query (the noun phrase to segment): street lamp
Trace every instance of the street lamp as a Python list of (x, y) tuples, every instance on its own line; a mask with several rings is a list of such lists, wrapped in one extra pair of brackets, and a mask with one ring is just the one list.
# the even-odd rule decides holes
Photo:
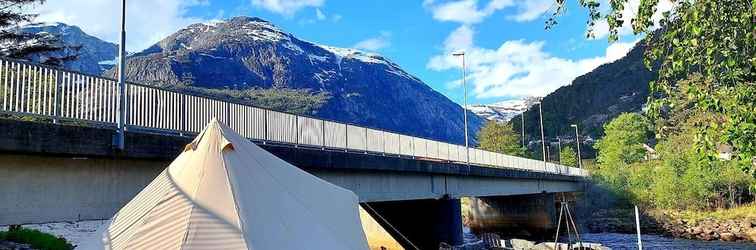
[(451, 55), (456, 56), (460, 56), (462, 60), (462, 80), (464, 92), (463, 102), (464, 122), (464, 133), (466, 153), (466, 162), (469, 166), (469, 152), (468, 131), (467, 108), (467, 97), (466, 78), (465, 51), (459, 51), (461, 52), (456, 52)]
[(558, 150), (557, 154), (559, 162), (559, 164), (562, 164), (561, 159), (561, 153), (562, 149), (561, 144), (561, 139), (558, 135), (557, 137), (558, 143)]
[(582, 168), (581, 156), (580, 151), (580, 143), (578, 130), (578, 126), (575, 124), (570, 124), (572, 125), (570, 126), (575, 128), (576, 137), (577, 153), (578, 167), (581, 168)]
[(543, 124), (542, 105), (542, 104), (540, 101), (535, 103), (536, 104), (539, 106), (540, 129), (541, 133), (542, 148), (542, 152), (544, 164), (544, 169), (546, 166), (546, 161), (547, 163), (546, 154), (545, 138), (544, 133)]
[(125, 48), (125, 39), (126, 35), (125, 31), (126, 13), (126, 0), (122, 0), (121, 26), (119, 50), (118, 77), (118, 104), (117, 124), (118, 128), (116, 145), (118, 149), (123, 150), (125, 146), (124, 140), (126, 112), (125, 91), (125, 55), (126, 57)]
[(521, 127), (522, 139), (522, 143), (523, 147), (526, 147), (525, 142), (525, 137), (524, 122), (524, 118), (526, 111), (527, 113), (527, 108), (525, 108), (521, 114)]

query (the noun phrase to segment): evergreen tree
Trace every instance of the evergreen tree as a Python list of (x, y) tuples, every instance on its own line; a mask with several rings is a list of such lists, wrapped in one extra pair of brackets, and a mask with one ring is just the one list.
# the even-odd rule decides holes
[(24, 10), (36, 4), (43, 4), (46, 0), (0, 0), (0, 44), (3, 44), (0, 48), (0, 56), (21, 59), (29, 59), (33, 56), (37, 56), (43, 64), (58, 65), (65, 61), (75, 59), (77, 54), (71, 53), (61, 56), (55, 56), (50, 53), (65, 48), (58, 43), (59, 37), (49, 34), (34, 34), (19, 32), (18, 27), (25, 24), (32, 24), (36, 14), (26, 13)]

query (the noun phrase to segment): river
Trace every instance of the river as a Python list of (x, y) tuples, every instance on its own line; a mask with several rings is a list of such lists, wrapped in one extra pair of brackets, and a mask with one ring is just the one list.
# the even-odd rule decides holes
[[(656, 235), (642, 235), (643, 249), (696, 249), (729, 250), (756, 250), (756, 243), (734, 242), (710, 241), (704, 241), (672, 238)], [(596, 233), (592, 234), (580, 234), (584, 242), (599, 243), (614, 250), (631, 249), (638, 249), (637, 244), (637, 238), (635, 234), (603, 233)], [(466, 245), (478, 245), (479, 239), (465, 227), (464, 230), (464, 238)], [(560, 242), (566, 242), (567, 238), (562, 238)]]

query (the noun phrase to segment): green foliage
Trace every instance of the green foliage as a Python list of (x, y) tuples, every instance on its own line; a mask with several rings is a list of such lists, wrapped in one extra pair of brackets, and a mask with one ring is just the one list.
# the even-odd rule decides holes
[[(606, 160), (602, 155), (617, 153), (616, 147), (601, 147), (599, 153), (600, 164), (591, 167), (594, 180), (623, 201), (657, 208), (674, 209), (704, 210), (713, 208), (734, 207), (744, 202), (753, 201), (753, 193), (749, 191), (749, 186), (756, 184), (756, 178), (741, 171), (736, 161), (713, 160), (707, 157), (702, 157), (692, 142), (697, 135), (698, 125), (713, 118), (708, 114), (699, 114), (693, 113), (687, 115), (685, 120), (682, 120), (678, 130), (670, 133), (655, 146), (657, 159), (647, 160), (640, 159), (630, 162), (624, 162), (620, 160)], [(608, 133), (606, 137), (618, 135), (615, 129), (606, 130), (615, 132)], [(609, 124), (619, 122), (619, 117)], [(625, 128), (629, 126), (617, 126)]]
[(488, 121), (479, 131), (477, 136), (480, 145), (479, 148), (484, 150), (516, 156), (525, 156), (525, 150), (521, 145), (519, 134), (514, 131), (511, 124), (506, 124), (493, 121)]
[(650, 126), (647, 120), (641, 115), (633, 113), (624, 113), (619, 116), (604, 126), (606, 135), (596, 143), (595, 147), (600, 151), (597, 160), (603, 166), (611, 165), (615, 167), (640, 161), (645, 157), (646, 151), (643, 146), (650, 134)]
[(302, 115), (312, 115), (332, 97), (329, 92), (314, 92), (308, 89), (293, 89), (277, 88), (263, 89), (259, 88), (241, 89), (212, 89), (175, 85), (168, 86), (168, 87), (182, 92), (206, 95), (225, 100), (243, 103), (260, 107)]
[[(659, 67), (658, 79), (650, 84), (650, 93), (648, 103), (650, 118), (663, 121), (657, 123), (657, 130), (662, 130), (676, 124), (662, 122), (677, 115), (675, 106), (686, 102), (693, 111), (710, 113), (720, 119), (713, 122), (700, 124), (693, 141), (697, 153), (713, 162), (717, 154), (716, 145), (731, 145), (734, 149), (736, 159), (734, 163), (745, 172), (756, 177), (756, 109), (756, 71), (756, 45), (754, 18), (755, 1), (742, 0), (698, 1), (683, 0), (675, 2), (672, 10), (662, 14), (658, 31), (645, 41), (648, 48), (645, 60), (647, 67)], [(609, 41), (617, 40), (617, 30), (623, 25), (622, 13), (629, 2), (625, 0), (610, 1), (609, 13), (602, 17), (594, 5), (595, 1), (579, 0), (580, 4), (588, 9), (589, 27), (602, 18), (606, 19), (610, 32)], [(637, 16), (631, 20), (634, 33), (639, 34), (655, 29), (653, 21), (659, 0), (641, 1), (635, 12)], [(557, 4), (555, 16), (563, 10), (564, 0), (555, 0)], [(694, 77), (700, 78), (687, 83), (681, 83)], [(547, 27), (554, 24), (547, 22)], [(666, 131), (658, 131), (661, 135)]]
[(63, 238), (59, 238), (55, 236), (32, 229), (21, 228), (8, 231), (0, 231), (0, 240), (5, 240), (25, 244), (30, 244), (32, 248), (42, 250), (69, 250), (74, 249), (74, 246), (68, 242)]
[(577, 156), (576, 152), (572, 150), (572, 148), (568, 146), (564, 146), (559, 154), (560, 164), (563, 165), (573, 167), (578, 167), (577, 160)]

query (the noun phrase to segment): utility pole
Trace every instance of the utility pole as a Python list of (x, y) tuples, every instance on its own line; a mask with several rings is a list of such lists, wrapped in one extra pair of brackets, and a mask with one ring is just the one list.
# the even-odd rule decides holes
[(558, 141), (558, 150), (557, 154), (558, 156), (559, 164), (561, 164), (561, 153), (562, 149), (561, 144), (561, 139), (558, 135), (557, 137)]
[(527, 108), (525, 108), (523, 112), (521, 114), (521, 121), (522, 143), (523, 148), (525, 148), (526, 147), (525, 138), (524, 119), (525, 113), (527, 112)]
[(571, 127), (574, 127), (575, 129), (576, 138), (574, 139), (576, 140), (577, 154), (578, 167), (581, 168), (582, 168), (581, 154), (580, 151), (580, 142), (579, 137), (578, 126), (575, 124), (571, 124)]
[(125, 42), (126, 34), (125, 30), (126, 16), (126, 0), (122, 0), (121, 26), (119, 50), (118, 81), (118, 104), (117, 123), (118, 129), (116, 141), (116, 145), (119, 150), (123, 150), (125, 146), (124, 140), (126, 112), (125, 91), (125, 58), (126, 54), (125, 49)]
[(454, 56), (461, 56), (462, 62), (462, 76), (463, 76), (462, 80), (464, 92), (463, 102), (464, 120), (464, 126), (466, 155), (466, 162), (468, 166), (470, 162), (469, 152), (468, 131), (467, 107), (467, 99), (466, 76), (465, 53), (466, 52), (462, 51), (451, 54)]
[(542, 143), (542, 152), (544, 164), (544, 169), (546, 166), (547, 160), (546, 155), (546, 151), (545, 140), (543, 124), (542, 104), (540, 101), (535, 104), (538, 104), (539, 108), (540, 127)]

